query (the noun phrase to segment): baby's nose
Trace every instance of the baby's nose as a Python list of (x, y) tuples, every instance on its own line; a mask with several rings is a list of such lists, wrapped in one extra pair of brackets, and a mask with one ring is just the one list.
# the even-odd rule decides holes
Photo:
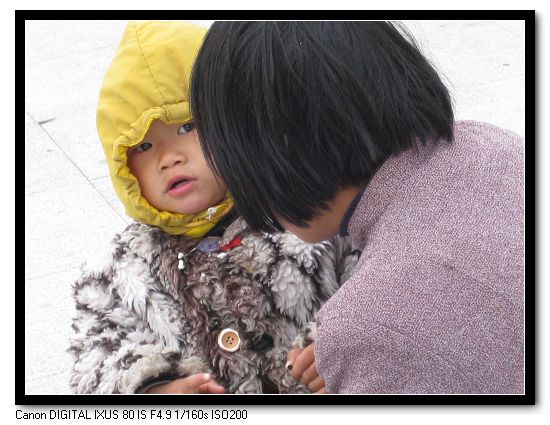
[(175, 160), (167, 161), (163, 161), (161, 165), (161, 170), (164, 170), (175, 166), (183, 162), (181, 161), (183, 160), (176, 159)]
[(160, 169), (165, 170), (173, 167), (179, 164), (184, 163), (186, 159), (185, 155), (181, 153), (171, 151), (169, 152), (165, 152), (161, 155), (160, 162)]

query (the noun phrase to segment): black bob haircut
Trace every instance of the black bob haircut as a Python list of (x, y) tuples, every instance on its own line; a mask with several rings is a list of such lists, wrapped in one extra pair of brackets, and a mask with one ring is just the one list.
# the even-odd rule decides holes
[(195, 63), (190, 85), (191, 107), (203, 151), (211, 168), (223, 178), (234, 198), (237, 211), (253, 229), (269, 232), (281, 229), (276, 216), (302, 227), (324, 210), (340, 189), (367, 184), (379, 166), (389, 157), (416, 146), (453, 138), (453, 112), (449, 92), (430, 63), (420, 52), (413, 38), (403, 27), (387, 22), (311, 22), (215, 22), (208, 31)]

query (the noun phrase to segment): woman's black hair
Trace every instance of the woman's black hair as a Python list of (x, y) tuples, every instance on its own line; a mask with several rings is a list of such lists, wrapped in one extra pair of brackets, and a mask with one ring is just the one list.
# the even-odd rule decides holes
[(265, 231), (281, 230), (276, 216), (302, 227), (328, 205), (340, 189), (366, 184), (376, 170), (387, 158), (419, 144), (433, 143), (441, 139), (451, 141), (453, 136), (453, 114), (449, 92), (434, 69), (418, 49), (413, 39), (404, 29), (387, 22), (216, 22), (210, 27), (196, 60), (191, 81), (191, 106), (203, 151), (210, 165), (224, 180), (233, 196), (237, 210), (253, 229)]

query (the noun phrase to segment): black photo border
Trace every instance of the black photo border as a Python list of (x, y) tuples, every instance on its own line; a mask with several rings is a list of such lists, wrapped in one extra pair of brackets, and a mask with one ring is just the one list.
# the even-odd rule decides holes
[[(424, 395), (409, 394), (395, 395), (291, 395), (260, 394), (256, 395), (139, 395), (29, 395), (25, 393), (25, 284), (17, 278), (15, 282), (15, 405), (26, 406), (97, 406), (110, 405), (151, 407), (165, 405), (171, 405), (180, 407), (193, 406), (298, 405), (530, 405), (536, 403), (535, 390), (535, 339), (536, 241), (535, 181), (536, 173), (536, 66), (536, 14), (534, 10), (324, 10), (211, 10), (207, 11), (181, 10), (134, 11), (130, 10), (15, 10), (16, 68), (16, 93), (24, 91), (25, 51), (19, 46), (24, 46), (26, 20), (148, 20), (152, 19), (171, 20), (177, 19), (194, 20), (426, 20), (525, 20), (525, 93), (526, 189), (525, 253), (525, 394), (517, 395), (496, 394)], [(24, 97), (18, 95), (16, 109), (16, 130), (24, 129)], [(17, 181), (24, 181), (24, 171), (19, 167)], [(22, 143), (16, 143), (17, 150), (24, 149)], [(22, 153), (16, 151), (16, 156), (20, 158)]]

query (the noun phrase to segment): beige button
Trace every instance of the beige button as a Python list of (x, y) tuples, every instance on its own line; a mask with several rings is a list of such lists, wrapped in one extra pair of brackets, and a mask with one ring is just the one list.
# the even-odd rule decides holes
[(236, 351), (239, 347), (241, 342), (238, 333), (234, 330), (230, 328), (226, 328), (219, 333), (218, 340), (218, 345), (225, 351), (232, 352)]

